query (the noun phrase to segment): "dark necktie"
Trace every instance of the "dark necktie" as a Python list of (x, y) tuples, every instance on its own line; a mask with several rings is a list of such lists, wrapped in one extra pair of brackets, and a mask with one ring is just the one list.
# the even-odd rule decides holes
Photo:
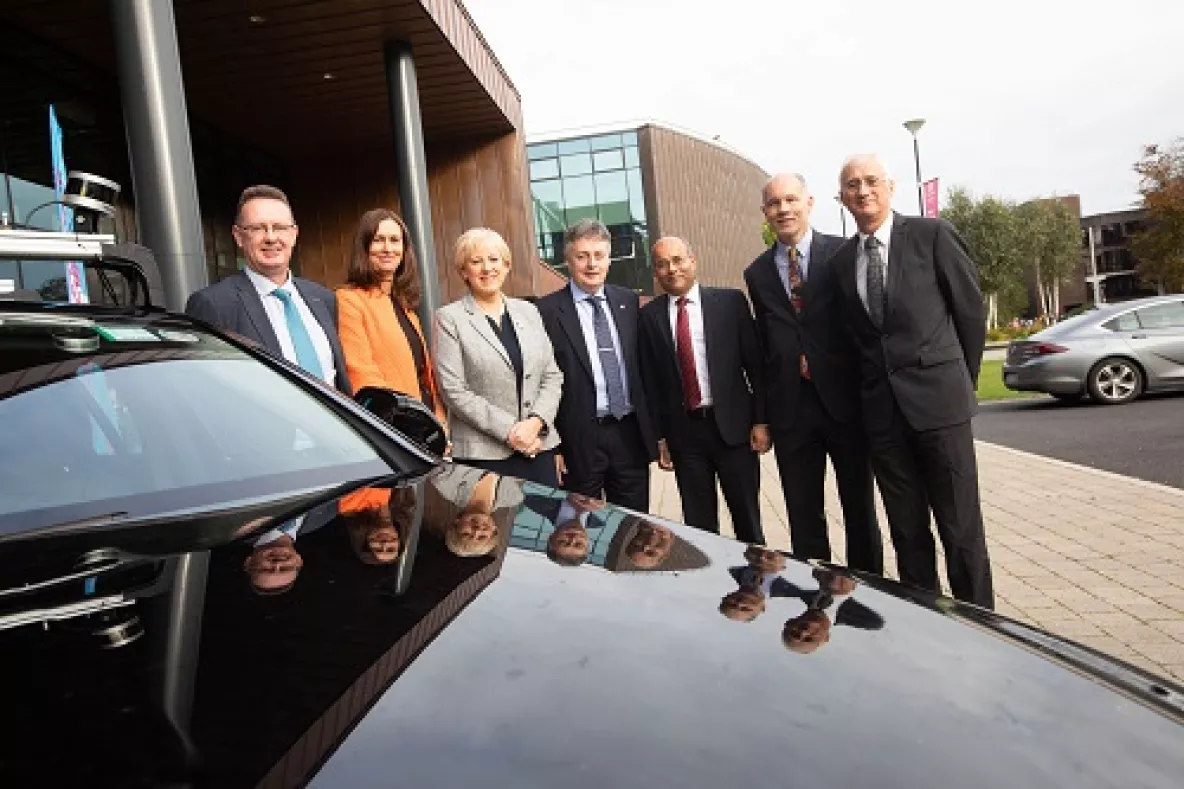
[(865, 242), (865, 248), (867, 255), (866, 295), (868, 313), (874, 325), (878, 328), (883, 328), (885, 309), (884, 263), (879, 239), (874, 236), (868, 236)]
[(795, 311), (800, 313), (804, 306), (804, 302), (801, 293), (801, 289), (804, 282), (800, 262), (800, 252), (795, 246), (788, 249), (788, 260), (787, 275), (790, 299)]
[(702, 396), (697, 376), (693, 344), (686, 296), (677, 298), (676, 341), (676, 351), (684, 395), (684, 400), (687, 410), (693, 410), (699, 408), (702, 402)]
[(594, 322), (594, 332), (601, 368), (605, 379), (609, 413), (617, 419), (623, 418), (629, 411), (626, 400), (622, 374), (616, 348), (608, 322), (609, 318), (605, 306), (605, 299), (603, 295), (592, 297)]
[[(789, 247), (788, 254), (787, 276), (789, 287), (789, 292), (791, 303), (796, 313), (800, 314), (804, 307), (804, 302), (801, 292), (804, 281), (801, 268), (800, 253), (797, 246)], [(799, 367), (800, 375), (810, 381), (810, 372), (806, 356), (804, 352), (799, 356)]]

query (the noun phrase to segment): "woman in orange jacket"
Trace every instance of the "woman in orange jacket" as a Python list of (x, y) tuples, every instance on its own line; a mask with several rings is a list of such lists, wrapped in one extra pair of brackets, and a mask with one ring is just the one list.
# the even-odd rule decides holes
[(421, 399), (444, 422), (444, 409), (437, 390), (432, 361), (415, 311), (419, 305), (421, 288), (418, 268), (405, 222), (390, 209), (380, 208), (368, 211), (362, 216), (354, 236), (347, 276), (348, 284), (337, 290), (338, 332), (351, 385), (355, 393), (368, 386), (382, 387)]

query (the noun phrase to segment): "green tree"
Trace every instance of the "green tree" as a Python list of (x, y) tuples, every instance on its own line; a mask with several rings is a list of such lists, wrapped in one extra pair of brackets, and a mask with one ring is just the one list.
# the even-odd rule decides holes
[(1033, 264), (1038, 298), (1038, 313), (1047, 320), (1055, 321), (1060, 313), (1060, 286), (1081, 260), (1081, 237), (1080, 222), (1067, 203), (1054, 196), (1046, 199), (1037, 199), (1021, 205), (1016, 210), (1019, 244), (1024, 259)]
[(941, 215), (953, 224), (966, 242), (979, 271), (980, 284), (986, 299), (987, 326), (990, 330), (999, 326), (1001, 295), (1011, 302), (1023, 289), (1023, 276), (1025, 259), (1019, 240), (1015, 206), (1009, 202), (989, 195), (977, 200), (965, 188), (955, 187), (947, 193), (947, 203)]
[(1161, 293), (1184, 290), (1184, 138), (1179, 138), (1165, 148), (1155, 145), (1146, 146), (1143, 157), (1133, 167), (1141, 177), (1140, 190), (1148, 216), (1148, 227), (1133, 238), (1132, 249), (1138, 262), (1138, 271), (1141, 278), (1157, 284)]
[(762, 237), (766, 246), (772, 246), (776, 241), (776, 234), (766, 220), (762, 225)]

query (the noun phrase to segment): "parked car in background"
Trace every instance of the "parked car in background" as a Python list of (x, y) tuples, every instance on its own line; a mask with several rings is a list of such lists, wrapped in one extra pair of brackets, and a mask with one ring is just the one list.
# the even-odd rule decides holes
[(1028, 337), (1010, 342), (1003, 372), (1004, 385), (1011, 390), (1042, 392), (1064, 400), (1075, 400), (1087, 395), (1100, 404), (1120, 404), (1130, 402), (1145, 392), (1184, 388), (1184, 294), (1146, 298), (1089, 309)]

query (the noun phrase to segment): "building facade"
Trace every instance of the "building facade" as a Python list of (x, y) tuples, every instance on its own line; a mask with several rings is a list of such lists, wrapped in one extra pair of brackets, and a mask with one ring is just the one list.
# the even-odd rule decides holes
[[(459, 297), (464, 288), (451, 262), (452, 243), (465, 229), (483, 224), (504, 235), (516, 261), (507, 289), (518, 296), (536, 293), (535, 230), (528, 183), (519, 95), (459, 0), (288, 0), (246, 5), (235, 0), (29, 0), (0, 6), (0, 67), (7, 76), (0, 96), (0, 207), (14, 224), (47, 225), (54, 212), (40, 212), (28, 222), (28, 212), (53, 194), (47, 109), (52, 105), (61, 121), (66, 165), (118, 181), (123, 187), (118, 215), (106, 230), (154, 248), (172, 308), (179, 308), (187, 291), (235, 272), (242, 266), (230, 233), (238, 193), (251, 183), (271, 183), (288, 191), (300, 231), (294, 266), (302, 275), (331, 286), (344, 282), (351, 237), (361, 213), (376, 206), (392, 207), (407, 217), (424, 266), (439, 302)], [(18, 264), (0, 275), (37, 288), (50, 273)]]
[(1083, 256), (1086, 264), (1084, 275), (1088, 283), (1093, 269), (1089, 264), (1090, 245), (1089, 234), (1093, 233), (1093, 247), (1094, 263), (1100, 283), (1102, 300), (1107, 302), (1127, 300), (1157, 294), (1156, 288), (1141, 281), (1137, 271), (1137, 260), (1133, 252), (1131, 243), (1134, 236), (1145, 228), (1147, 223), (1147, 211), (1140, 208), (1125, 211), (1105, 213), (1082, 217)]
[(676, 235), (689, 240), (699, 261), (699, 279), (706, 285), (742, 287), (742, 271), (764, 248), (759, 194), (769, 176), (762, 168), (722, 143), (657, 122), (640, 122), (529, 137), (527, 154), (539, 259), (564, 275), (563, 230), (583, 218), (598, 218), (608, 226), (612, 239), (610, 281), (649, 296), (655, 292), (650, 247), (661, 236)]

